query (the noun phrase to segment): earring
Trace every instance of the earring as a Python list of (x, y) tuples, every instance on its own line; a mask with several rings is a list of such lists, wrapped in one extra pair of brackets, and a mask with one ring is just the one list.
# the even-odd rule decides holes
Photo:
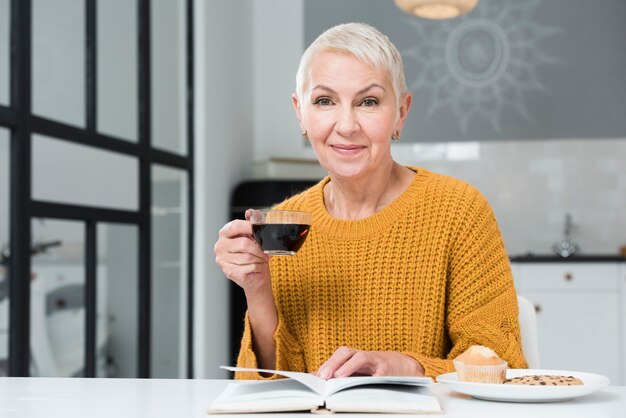
[(400, 132), (398, 131), (397, 131), (392, 135), (391, 139), (394, 141), (399, 141), (401, 136)]
[(305, 140), (306, 140), (310, 139), (308, 137), (307, 130), (305, 129), (301, 131), (302, 135)]

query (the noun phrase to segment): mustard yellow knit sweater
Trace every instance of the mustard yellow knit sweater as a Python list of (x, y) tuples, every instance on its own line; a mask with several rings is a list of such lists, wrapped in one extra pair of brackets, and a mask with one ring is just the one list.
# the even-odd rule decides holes
[[(297, 255), (290, 257), (273, 257), (270, 262), (273, 289), (278, 313), (278, 326), (274, 335), (276, 347), (276, 368), (283, 370), (310, 372), (316, 370), (340, 345), (363, 350), (392, 351), (405, 353), (419, 361), (431, 377), (454, 370), (451, 360), (473, 344), (485, 345), (496, 351), (513, 368), (527, 368), (521, 349), (516, 295), (508, 259), (495, 218), (487, 201), (477, 189), (459, 180), (419, 168), (409, 167), (417, 173), (410, 187), (396, 200), (373, 216), (358, 220), (340, 220), (330, 216), (324, 207), (323, 188), (330, 179), (326, 178), (308, 190), (281, 203), (279, 208), (311, 211), (313, 219), (309, 236)], [(252, 344), (250, 325), (247, 318), (238, 361), (240, 367), (256, 367), (257, 363)], [(256, 373), (237, 373), (236, 378), (262, 378)]]

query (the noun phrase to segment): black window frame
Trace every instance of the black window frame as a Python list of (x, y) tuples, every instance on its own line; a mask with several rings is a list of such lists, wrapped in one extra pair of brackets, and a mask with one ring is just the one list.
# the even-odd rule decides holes
[[(10, 106), (0, 105), (0, 126), (10, 129), (10, 255), (8, 267), (9, 295), (9, 342), (8, 375), (14, 377), (29, 377), (30, 359), (30, 315), (31, 221), (35, 218), (48, 218), (80, 221), (85, 223), (85, 315), (85, 377), (96, 377), (96, 302), (97, 224), (110, 222), (137, 226), (139, 231), (138, 250), (138, 327), (137, 378), (151, 377), (151, 341), (152, 231), (152, 167), (156, 164), (185, 171), (187, 175), (187, 258), (187, 309), (186, 374), (188, 378), (193, 378), (193, 320), (194, 166), (194, 112), (193, 81), (194, 77), (193, 0), (186, 0), (186, 67), (187, 153), (182, 155), (152, 147), (151, 128), (151, 85), (150, 0), (137, 0), (138, 14), (138, 97), (139, 139), (137, 144), (96, 131), (97, 105), (97, 31), (96, 0), (85, 0), (86, 52), (86, 128), (79, 128), (46, 118), (33, 115), (31, 99), (32, 51), (32, 0), (10, 0)], [(133, 157), (139, 161), (139, 210), (131, 211), (36, 200), (32, 198), (32, 134), (41, 134), (65, 141)]]

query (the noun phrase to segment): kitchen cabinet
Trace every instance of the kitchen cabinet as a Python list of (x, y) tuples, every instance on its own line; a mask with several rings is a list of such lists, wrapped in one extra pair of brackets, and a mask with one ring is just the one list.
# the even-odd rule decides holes
[(598, 373), (608, 376), (613, 384), (624, 385), (626, 373), (625, 322), (625, 296), (626, 264), (618, 262), (536, 262), (512, 263), (517, 292), (534, 303), (537, 314), (539, 347), (541, 367), (546, 369), (575, 370)]

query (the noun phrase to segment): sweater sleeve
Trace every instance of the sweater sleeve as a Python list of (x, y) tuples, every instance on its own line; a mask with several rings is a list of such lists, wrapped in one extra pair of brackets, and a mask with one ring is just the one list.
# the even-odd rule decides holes
[(469, 199), (466, 213), (461, 218), (451, 245), (449, 256), (446, 299), (446, 318), (445, 323), (451, 348), (445, 358), (433, 358), (417, 353), (404, 353), (414, 358), (421, 363), (427, 376), (435, 377), (439, 374), (455, 371), (452, 360), (472, 345), (483, 345), (492, 349), (507, 362), (510, 368), (526, 368), (527, 364), (522, 352), (518, 315), (517, 295), (515, 290), (509, 261), (496, 220), (487, 201), (477, 190), (471, 188), (473, 197)]
[[(273, 336), (276, 349), (276, 370), (281, 370), (305, 372), (303, 351), (297, 341), (289, 331), (282, 316), (279, 312), (278, 317), (278, 324)], [(256, 355), (253, 349), (252, 338), (252, 331), (247, 313), (245, 319), (244, 331), (237, 363), (238, 367), (257, 368), (258, 366)], [(235, 379), (270, 380), (277, 379), (283, 377), (275, 374), (266, 378), (258, 373), (246, 372), (235, 372)]]

